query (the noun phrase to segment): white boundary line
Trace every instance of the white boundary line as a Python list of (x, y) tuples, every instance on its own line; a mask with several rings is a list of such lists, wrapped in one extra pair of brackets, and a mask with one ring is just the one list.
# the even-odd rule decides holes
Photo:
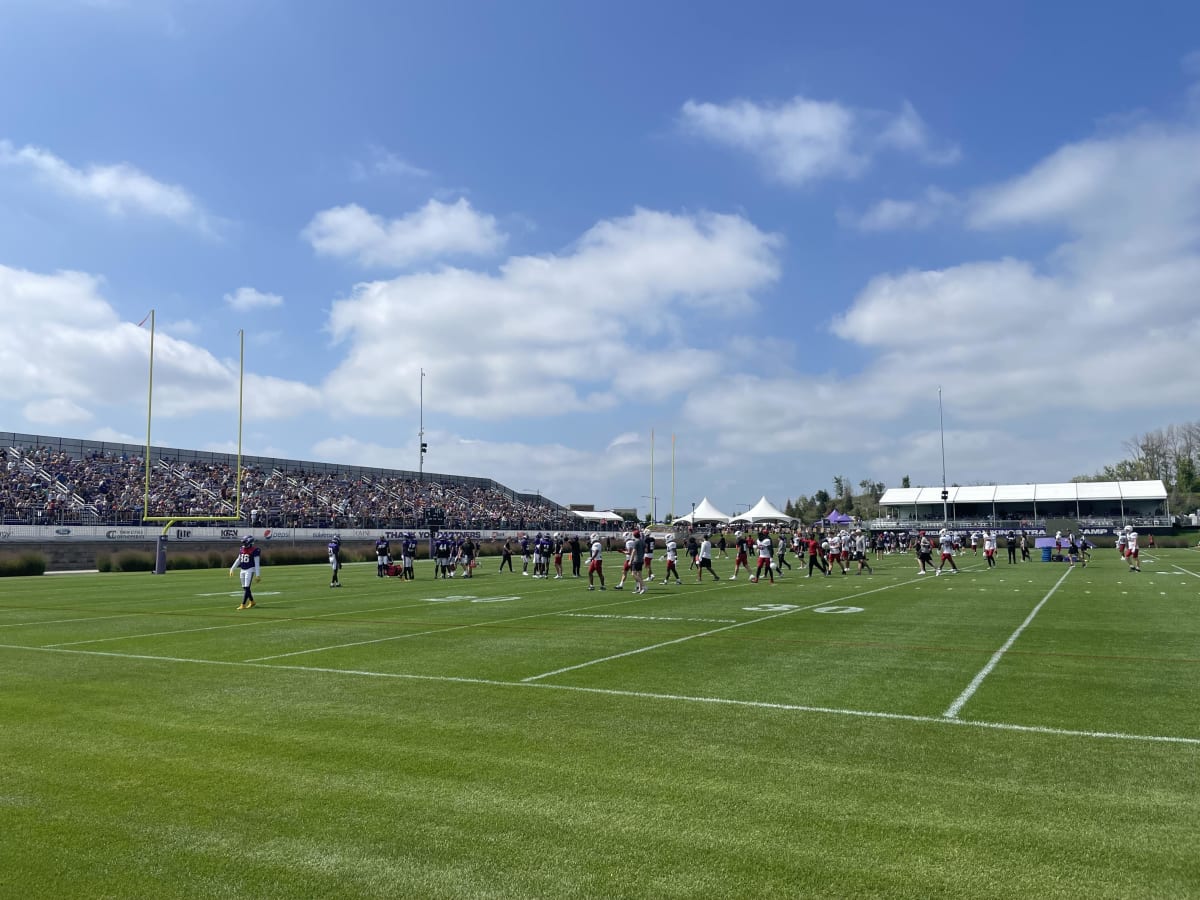
[(69, 623), (102, 620), (145, 615), (142, 613), (125, 613), (105, 616), (98, 616), (52, 620), (46, 620), (34, 622), (25, 622), (0, 624), (0, 628), (7, 628)]
[[(56, 648), (103, 642), (199, 632), (212, 630), (278, 623), (283, 623), (362, 613), (367, 613), (409, 608), (424, 608), (425, 604), (410, 604), (365, 609), (343, 610), (328, 613), (300, 616), (263, 618), (222, 625), (191, 628), (140, 634), (114, 636), (103, 638), (43, 645), (47, 648)], [(165, 612), (158, 613), (135, 613), (130, 615), (143, 616), (168, 614)], [(194, 608), (190, 607), (186, 611), (190, 611)]]
[(971, 698), (988, 675), (992, 672), (1003, 656), (1013, 645), (1017, 639), (1072, 571), (1069, 567), (1050, 590), (1035, 607), (999, 650), (995, 652), (984, 667), (974, 678), (967, 687), (943, 714), (944, 718), (955, 719), (962, 708)]
[(118, 659), (200, 665), (234, 667), (400, 680), (463, 684), (509, 688), (523, 688), (565, 691), (613, 697), (708, 704), (937, 725), (944, 725), (1057, 736), (1177, 744), (1200, 746), (1200, 738), (1086, 730), (918, 715), (710, 697), (655, 693), (543, 683), (515, 682), (476, 678), (379, 672), (375, 671), (174, 657), (152, 655), (0, 644), (0, 649), (93, 656)]
[[(259, 663), (271, 660), (352, 647), (368, 645), (428, 635), (545, 617), (560, 616), (564, 611), (560, 610), (549, 611), (509, 618), (477, 622), (464, 625), (445, 626), (419, 632), (412, 632), (380, 638), (302, 650), (245, 660), (248, 663)], [(628, 599), (600, 604), (594, 604), (565, 611), (572, 612), (643, 602), (647, 595), (636, 595)]]
[(732, 629), (755, 624), (834, 603), (841, 602), (901, 586), (916, 583), (922, 579), (912, 579), (838, 598), (826, 598), (809, 606), (800, 607), (745, 621), (735, 624), (690, 635), (569, 666), (521, 679), (524, 684), (598, 664), (650, 651), (727, 631)]
[(1177, 564), (1173, 564), (1175, 568), (1181, 571), (1194, 577), (1200, 578), (1200, 575)]

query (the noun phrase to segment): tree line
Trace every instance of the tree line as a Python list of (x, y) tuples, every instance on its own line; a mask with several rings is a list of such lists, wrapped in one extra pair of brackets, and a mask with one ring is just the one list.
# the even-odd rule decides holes
[(1122, 444), (1127, 457), (1094, 474), (1077, 476), (1072, 480), (1077, 482), (1112, 481), (1161, 480), (1167, 489), (1169, 505), (1174, 515), (1194, 511), (1200, 506), (1200, 421), (1177, 425), (1172, 425), (1129, 438)]

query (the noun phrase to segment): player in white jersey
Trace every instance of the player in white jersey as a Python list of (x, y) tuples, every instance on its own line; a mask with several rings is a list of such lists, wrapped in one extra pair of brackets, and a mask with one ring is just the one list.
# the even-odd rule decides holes
[(592, 534), (588, 569), (589, 591), (594, 590), (594, 577), (599, 577), (601, 591), (606, 590), (604, 576), (602, 568), (602, 546), (598, 534)]
[(978, 546), (981, 536), (978, 531), (973, 531), (970, 535), (970, 544), (972, 551), (975, 555), (978, 555)]
[(1138, 533), (1134, 530), (1132, 525), (1125, 525), (1125, 532), (1126, 543), (1125, 550), (1125, 558), (1129, 565), (1130, 571), (1139, 572), (1141, 571), (1140, 567), (1138, 541)]
[(842, 550), (843, 544), (843, 537), (839, 534), (835, 533), (830, 535), (828, 542), (827, 556), (828, 560), (827, 574), (832, 574), (832, 567), (835, 562), (839, 567), (843, 575), (847, 574), (847, 568), (843, 562)]
[(957, 574), (958, 570), (954, 560), (955, 549), (954, 548), (955, 540), (954, 536), (945, 529), (942, 529), (939, 534), (939, 542), (941, 555), (939, 565), (935, 572), (935, 576), (940, 576), (945, 565), (949, 562), (951, 569), (951, 574)]
[(677, 558), (677, 544), (675, 536), (673, 534), (667, 537), (666, 546), (666, 571), (662, 583), (666, 585), (673, 575), (676, 585), (681, 584), (678, 571), (676, 566)]
[(996, 535), (989, 529), (983, 532), (982, 536), (985, 556), (988, 568), (994, 568), (996, 565), (995, 555), (996, 547)]
[(1118, 534), (1116, 540), (1116, 547), (1119, 557), (1123, 560), (1125, 559), (1126, 539), (1126, 532), (1122, 529)]
[(614, 590), (623, 590), (626, 579), (631, 570), (635, 543), (632, 533), (627, 533), (625, 544), (625, 556), (622, 569), (622, 574), (618, 584), (614, 585)]
[(768, 532), (764, 530), (756, 542), (757, 554), (756, 572), (750, 579), (753, 582), (757, 582), (765, 569), (770, 579), (770, 583), (774, 584), (774, 577), (772, 565), (773, 557), (773, 546), (771, 538)]

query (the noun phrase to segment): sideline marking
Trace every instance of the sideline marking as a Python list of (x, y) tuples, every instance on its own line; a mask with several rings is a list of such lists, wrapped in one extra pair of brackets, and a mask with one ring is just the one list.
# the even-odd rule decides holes
[[(441, 627), (419, 632), (413, 632), (380, 638), (307, 649), (249, 659), (244, 662), (251, 663), (259, 663), (271, 660), (352, 647), (368, 645), (465, 629), (501, 624), (529, 619), (562, 615), (557, 612), (543, 612), (534, 614), (495, 620), (491, 620), (455, 626)], [(626, 600), (587, 606), (577, 609), (586, 610), (642, 602), (646, 595), (639, 595)]]
[[(522, 683), (528, 683), (591, 666), (686, 642), (698, 638), (706, 637), (733, 629), (755, 624), (826, 605), (830, 602), (826, 599), (808, 606), (796, 607), (735, 624), (675, 639), (561, 668), (522, 679)], [(914, 583), (920, 579), (912, 579), (907, 581), (884, 586), (837, 599), (843, 601)]]
[(572, 617), (602, 619), (653, 621), (716, 623), (737, 623), (737, 619), (722, 619), (687, 617), (651, 616), (606, 614), (568, 613), (559, 613), (563, 617)]
[(388, 679), (566, 691), (615, 697), (710, 704), (917, 723), (935, 725), (944, 725), (1057, 736), (1178, 744), (1200, 746), (1200, 738), (1069, 729), (1043, 726), (896, 713), (711, 697), (669, 694), (544, 683), (512, 682), (491, 679), (381, 672), (361, 670), (174, 657), (89, 650), (77, 650), (20, 645), (0, 644), (0, 649), (10, 650), (95, 656), (118, 659), (261, 669)]
[(101, 616), (32, 622), (12, 623), (0, 625), (0, 628), (20, 627), (47, 624), (57, 624), (111, 619), (125, 617), (146, 615), (142, 613), (126, 613), (106, 616)]
[(1072, 570), (1068, 568), (1056, 583), (1012, 634), (1000, 649), (996, 651), (982, 670), (978, 673), (967, 687), (942, 715), (948, 719), (955, 719), (962, 708), (971, 698), (981, 684), (994, 669), (1002, 657), (1013, 645), (1025, 628), (1029, 625), (1040, 610), (1066, 579)]
[[(282, 623), (381, 611), (409, 608), (412, 603), (392, 606), (358, 610), (344, 610), (322, 614), (301, 616), (264, 618), (233, 623), (226, 625), (200, 627), (141, 634), (112, 636), (103, 638), (45, 645), (46, 648), (67, 647), (100, 642), (199, 632), (211, 630), (277, 623)], [(151, 615), (144, 613), (136, 613), (131, 615)], [(236, 593), (230, 595), (236, 597)]]

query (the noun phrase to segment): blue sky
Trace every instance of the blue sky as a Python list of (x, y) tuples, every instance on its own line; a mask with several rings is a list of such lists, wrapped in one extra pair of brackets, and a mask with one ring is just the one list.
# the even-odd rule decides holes
[(217, 449), (235, 446), (237, 329), (246, 329), (245, 452), (415, 469), (421, 368), (429, 470), (486, 476), (563, 501), (648, 508), (651, 428), (655, 434), (654, 489), (660, 514), (671, 507), (671, 434), (676, 435), (675, 512), (706, 495), (729, 513), (766, 495), (776, 503), (829, 486), (833, 477), (940, 484), (937, 388), (943, 386), (948, 478), (956, 483), (1065, 480), (1118, 459), (1132, 434), (1195, 418), (1192, 370), (1200, 328), (1200, 9), (1193, 4), (995, 4), (605, 3), (304, 3), (209, 0), (0, 0), (0, 305), (9, 324), (0, 355), (11, 389), (0, 402), (4, 429), (142, 442), (148, 335), (135, 327), (152, 306), (157, 312), (155, 444)]

